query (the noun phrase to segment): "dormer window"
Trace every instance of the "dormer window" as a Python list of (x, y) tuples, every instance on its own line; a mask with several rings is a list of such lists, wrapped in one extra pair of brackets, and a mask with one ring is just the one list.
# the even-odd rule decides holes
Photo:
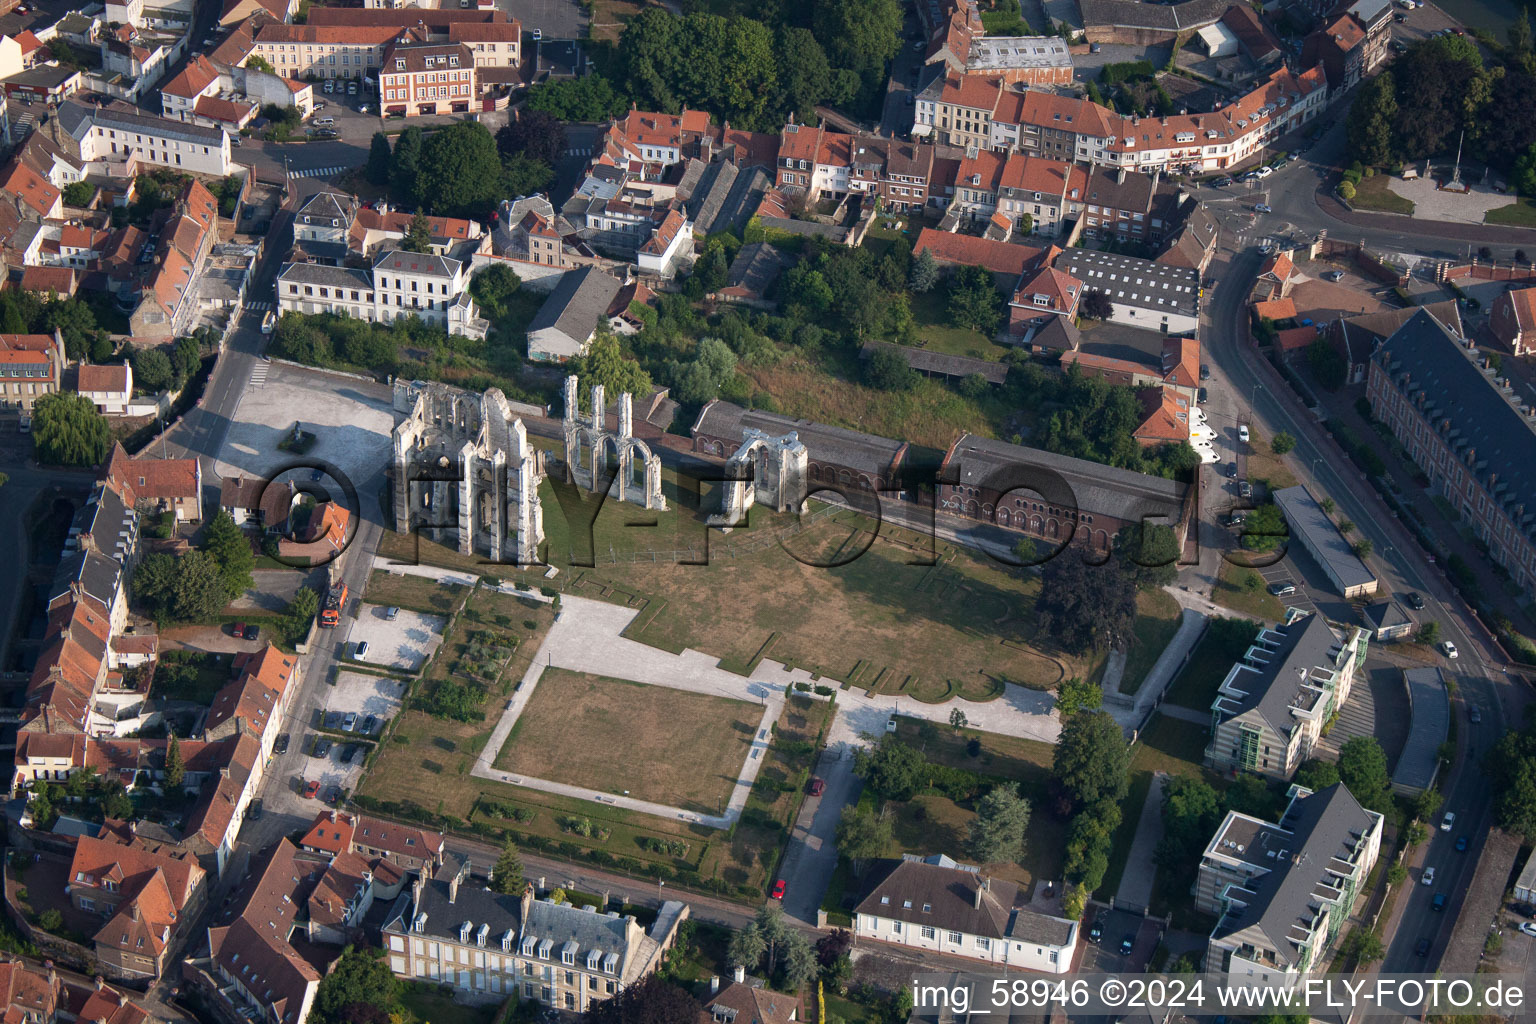
[(397, 58), (396, 62), (396, 70), (401, 71), (406, 70), (406, 60)]
[(522, 940), (520, 951), (523, 956), (533, 956), (536, 939), (531, 936), (527, 936)]
[(537, 955), (540, 960), (549, 960), (553, 944), (551, 939), (545, 939), (539, 943)]

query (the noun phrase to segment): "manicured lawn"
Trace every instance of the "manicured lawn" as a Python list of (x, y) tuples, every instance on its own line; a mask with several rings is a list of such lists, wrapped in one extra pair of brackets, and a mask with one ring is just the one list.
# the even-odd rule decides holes
[(1209, 709), (1221, 684), (1237, 659), (1241, 657), (1257, 632), (1256, 624), (1247, 634), (1247, 639), (1238, 644), (1234, 627), (1231, 637), (1216, 628), (1214, 623), (1197, 644), (1187, 664), (1170, 686), (1166, 696), (1168, 703), (1204, 712)]
[[(1027, 786), (1045, 779), (1052, 766), (1055, 748), (1053, 744), (971, 729), (962, 729), (958, 733), (948, 728), (937, 727), (931, 732), (920, 723), (904, 718), (898, 721), (897, 737), (920, 748), (925, 758), (935, 763), (1017, 780)], [(979, 753), (973, 758), (967, 748), (972, 739), (979, 743)]]
[(495, 1003), (476, 1006), (455, 1003), (443, 986), (415, 982), (402, 985), (399, 994), (399, 1001), (416, 1016), (417, 1020), (434, 1024), (491, 1024), (496, 1020), (500, 1007)]
[(943, 353), (997, 361), (1006, 353), (1007, 349), (994, 343), (990, 338), (973, 329), (956, 327), (951, 324), (948, 308), (948, 289), (941, 283), (926, 293), (912, 295), (911, 303), (913, 315), (923, 347)]
[(1384, 174), (1377, 174), (1367, 178), (1363, 178), (1356, 188), (1356, 194), (1351, 203), (1356, 209), (1377, 210), (1411, 215), (1415, 208), (1412, 202), (1394, 192), (1387, 186), (1392, 177)]
[(1270, 439), (1262, 436), (1253, 431), (1247, 462), (1247, 475), (1250, 480), (1266, 487), (1271, 491), (1294, 486), (1299, 482), (1281, 457), (1274, 454), (1270, 447)]
[(1521, 198), (1517, 202), (1488, 212), (1485, 216), (1485, 223), (1532, 227), (1536, 227), (1536, 200)]
[(1152, 777), (1151, 770), (1133, 768), (1129, 775), (1129, 786), (1125, 800), (1121, 804), (1121, 821), (1114, 833), (1104, 878), (1098, 891), (1099, 898), (1107, 900), (1116, 894), (1129, 858), (1140, 815), (1150, 789)]
[(1128, 651), (1124, 671), (1119, 685), (1120, 693), (1134, 694), (1178, 629), (1181, 619), (1181, 609), (1171, 595), (1160, 589), (1140, 592), (1136, 598), (1139, 613), (1134, 630), (1134, 641)]
[(429, 614), (444, 615), (450, 614), (466, 594), (465, 588), (457, 585), (445, 585), (429, 578), (403, 574), (397, 575), (376, 568), (371, 574), (364, 597), (369, 604), (385, 606), (395, 606)]
[(518, 775), (560, 782), (712, 814), (720, 814), (740, 771), (762, 713), (761, 707), (753, 703), (559, 669), (545, 669), (496, 762), (496, 767)]
[[(1279, 600), (1265, 591), (1262, 577), (1257, 570), (1223, 560), (1218, 573), (1218, 578), (1213, 597), (1215, 603), (1245, 616), (1267, 621), (1278, 622), (1284, 618), (1285, 609)], [(1245, 584), (1245, 580), (1258, 579), (1258, 585)]]

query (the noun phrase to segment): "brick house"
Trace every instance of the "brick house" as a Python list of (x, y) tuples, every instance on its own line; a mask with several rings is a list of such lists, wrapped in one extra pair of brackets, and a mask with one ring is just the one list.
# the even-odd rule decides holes
[(1536, 286), (1519, 289), (1510, 289), (1495, 299), (1490, 310), (1490, 328), (1495, 336), (1516, 356), (1522, 356), (1536, 351)]

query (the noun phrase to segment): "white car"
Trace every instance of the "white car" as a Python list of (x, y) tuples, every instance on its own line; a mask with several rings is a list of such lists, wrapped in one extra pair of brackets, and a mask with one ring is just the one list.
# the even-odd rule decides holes
[(1266, 177), (1274, 173), (1274, 169), (1267, 165), (1255, 169), (1260, 178)]
[(1220, 461), (1220, 457), (1212, 448), (1196, 448), (1197, 452), (1201, 455), (1201, 462), (1214, 464)]
[(1521, 922), (1518, 929), (1523, 933), (1529, 936), (1536, 936), (1536, 923), (1528, 922)]
[(1440, 825), (1440, 830), (1444, 832), (1450, 832), (1454, 825), (1456, 815), (1452, 812), (1447, 812), (1444, 816)]
[(1454, 643), (1448, 640), (1442, 642), (1439, 646), (1441, 651), (1446, 658), (1455, 660), (1459, 656), (1459, 652)]
[(1240, 424), (1238, 430), (1239, 440), (1244, 443), (1250, 442), (1250, 434), (1248, 426), (1245, 424)]
[(1421, 884), (1426, 885), (1433, 885), (1435, 874), (1435, 868), (1428, 867), (1423, 870), (1421, 877)]

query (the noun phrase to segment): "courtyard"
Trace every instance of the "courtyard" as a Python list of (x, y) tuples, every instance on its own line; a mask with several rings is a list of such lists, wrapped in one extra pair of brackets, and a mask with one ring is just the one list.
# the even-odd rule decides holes
[(555, 668), (545, 668), (494, 765), (517, 775), (560, 781), (606, 793), (624, 795), (710, 814), (720, 814), (737, 780), (764, 712), (764, 705)]

